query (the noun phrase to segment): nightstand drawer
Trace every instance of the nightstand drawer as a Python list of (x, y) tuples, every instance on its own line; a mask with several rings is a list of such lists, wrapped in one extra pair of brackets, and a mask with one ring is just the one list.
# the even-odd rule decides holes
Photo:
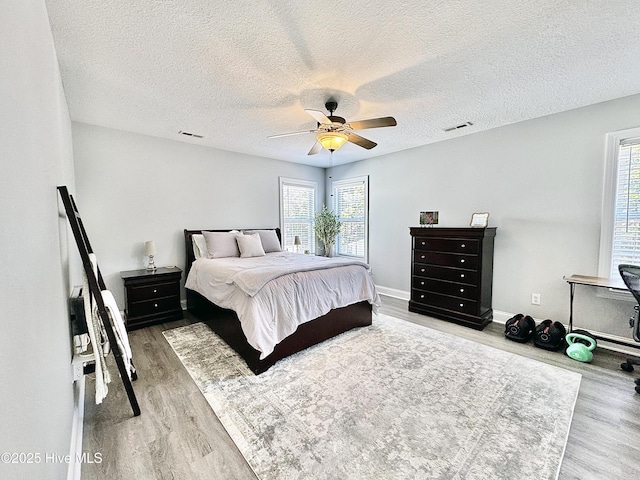
[(478, 289), (474, 286), (450, 282), (440, 281), (432, 279), (416, 277), (413, 277), (412, 288), (423, 291), (427, 291), (447, 295), (459, 297), (472, 300), (478, 297)]
[(453, 267), (463, 268), (473, 270), (477, 269), (478, 265), (478, 255), (453, 254), (415, 250), (414, 253), (414, 262)]
[(156, 299), (137, 302), (129, 302), (127, 313), (129, 317), (138, 317), (158, 314), (159, 313), (167, 312), (181, 309), (180, 300), (179, 296), (174, 296), (170, 297), (165, 297)]
[(179, 296), (179, 283), (174, 281), (166, 283), (157, 283), (149, 285), (131, 285), (128, 289), (128, 298), (130, 302), (136, 302), (163, 297), (174, 296)]

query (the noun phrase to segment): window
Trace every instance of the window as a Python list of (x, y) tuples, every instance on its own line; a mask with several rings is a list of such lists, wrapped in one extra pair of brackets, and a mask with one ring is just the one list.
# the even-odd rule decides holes
[(317, 186), (315, 182), (284, 178), (280, 177), (280, 210), (282, 230), (283, 249), (289, 251), (295, 251), (294, 240), (297, 235), (300, 239), (300, 250), (315, 253), (314, 217), (316, 209), (316, 194)]
[(332, 188), (334, 207), (334, 211), (339, 217), (340, 222), (342, 222), (341, 231), (336, 241), (336, 254), (361, 258), (368, 262), (368, 176), (335, 181)]
[(607, 135), (607, 157), (603, 204), (599, 276), (614, 278), (619, 278), (618, 265), (623, 263), (640, 264), (640, 128), (636, 128)]

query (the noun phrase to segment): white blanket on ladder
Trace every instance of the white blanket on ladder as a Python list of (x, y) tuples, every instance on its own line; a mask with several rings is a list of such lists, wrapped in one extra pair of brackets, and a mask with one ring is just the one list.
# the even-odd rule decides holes
[[(98, 312), (97, 305), (90, 291), (87, 278), (83, 274), (83, 294), (85, 314), (89, 336), (92, 344), (96, 378), (96, 391), (95, 398), (96, 404), (100, 404), (107, 394), (111, 377), (105, 359), (110, 347), (102, 321)], [(123, 358), (127, 374), (131, 379), (132, 367), (131, 361), (132, 355), (125, 326), (113, 294), (105, 289), (101, 294), (103, 302), (111, 321), (118, 346)], [(97, 280), (97, 260), (94, 253), (89, 255), (92, 265), (94, 274)]]

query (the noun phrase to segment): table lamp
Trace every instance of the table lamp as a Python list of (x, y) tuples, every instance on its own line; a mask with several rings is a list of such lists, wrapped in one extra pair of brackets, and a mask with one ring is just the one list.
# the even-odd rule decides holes
[(145, 255), (149, 256), (149, 261), (147, 266), (146, 269), (151, 271), (156, 270), (156, 267), (154, 261), (154, 256), (157, 252), (156, 247), (154, 241), (148, 241), (146, 242), (145, 243)]

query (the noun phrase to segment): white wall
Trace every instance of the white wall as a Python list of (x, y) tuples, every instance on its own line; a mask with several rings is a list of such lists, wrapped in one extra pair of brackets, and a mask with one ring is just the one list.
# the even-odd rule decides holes
[(113, 292), (120, 307), (124, 309), (124, 293), (119, 271), (145, 268), (144, 244), (145, 240), (155, 240), (158, 252), (155, 261), (157, 266), (174, 265), (185, 268), (183, 229), (214, 228), (279, 227), (279, 176), (316, 181), (319, 185), (318, 199), (324, 196), (324, 169), (224, 151), (183, 142), (164, 139), (73, 122), (73, 138), (78, 207), (107, 285)]
[[(606, 133), (640, 125), (640, 95), (637, 95), (465, 136), (394, 154), (329, 169), (326, 174), (335, 180), (368, 174), (370, 178), (370, 259), (377, 284), (405, 292), (410, 290), (410, 238), (408, 228), (417, 225), (419, 211), (439, 210), (441, 226), (468, 226), (472, 212), (490, 212), (490, 226), (498, 227), (496, 240), (493, 302), (494, 310), (529, 314), (538, 319), (549, 318), (567, 322), (569, 310), (569, 287), (562, 277), (576, 273), (596, 276), (598, 272), (599, 237)], [(632, 310), (633, 303), (597, 298), (593, 287), (577, 287), (574, 317), (579, 327), (622, 336), (631, 336), (626, 321)], [(532, 292), (541, 293), (542, 305), (533, 307), (530, 302)]]
[(70, 447), (73, 406), (69, 320), (66, 302), (69, 285), (69, 275), (65, 219), (59, 216), (57, 185), (66, 184), (74, 188), (71, 140), (71, 126), (61, 82), (45, 5), (42, 0), (23, 0), (19, 2), (3, 2), (0, 18), (0, 149), (1, 178), (0, 199), (0, 265), (2, 271), (0, 357), (0, 452), (40, 454), (40, 463), (19, 465), (0, 462), (0, 479), (59, 479), (66, 477), (67, 463), (46, 462), (46, 454), (67, 455)]

